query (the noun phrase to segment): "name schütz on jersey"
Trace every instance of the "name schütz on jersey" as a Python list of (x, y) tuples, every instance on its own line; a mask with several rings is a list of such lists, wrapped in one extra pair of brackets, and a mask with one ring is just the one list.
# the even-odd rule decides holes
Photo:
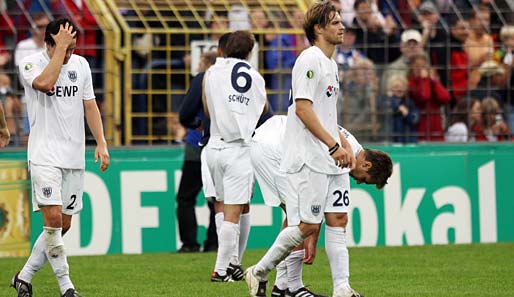
[(48, 96), (65, 97), (75, 97), (78, 91), (78, 86), (72, 85), (70, 86), (54, 86), (50, 91), (46, 93)]
[(238, 103), (243, 104), (247, 106), (249, 105), (250, 98), (247, 97), (242, 94), (232, 94), (228, 96), (228, 102), (230, 103), (235, 102), (233, 103)]

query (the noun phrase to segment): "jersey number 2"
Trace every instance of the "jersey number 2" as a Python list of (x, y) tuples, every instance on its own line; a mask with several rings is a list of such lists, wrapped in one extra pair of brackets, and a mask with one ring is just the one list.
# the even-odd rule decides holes
[(66, 207), (66, 209), (73, 210), (75, 206), (76, 199), (76, 195), (74, 193), (71, 197), (72, 202)]

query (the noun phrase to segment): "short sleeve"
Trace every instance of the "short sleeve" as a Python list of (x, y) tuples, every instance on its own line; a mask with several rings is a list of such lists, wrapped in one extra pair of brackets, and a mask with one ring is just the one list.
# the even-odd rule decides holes
[(317, 87), (321, 78), (321, 73), (319, 65), (319, 61), (317, 60), (315, 55), (310, 53), (306, 53), (298, 58), (297, 62), (294, 67), (293, 74), (293, 80), (292, 85), (294, 92), (294, 99), (307, 99), (313, 102), (316, 97), (316, 93)]
[(19, 65), (18, 64), (20, 80), (25, 87), (28, 87), (33, 88), (32, 84), (35, 79), (42, 73), (44, 69), (38, 64), (31, 61), (27, 59), (23, 59)]
[(91, 70), (89, 64), (86, 59), (82, 58), (81, 57), (81, 62), (83, 65), (85, 79), (84, 84), (83, 100), (90, 100), (95, 99), (94, 89), (93, 87)]

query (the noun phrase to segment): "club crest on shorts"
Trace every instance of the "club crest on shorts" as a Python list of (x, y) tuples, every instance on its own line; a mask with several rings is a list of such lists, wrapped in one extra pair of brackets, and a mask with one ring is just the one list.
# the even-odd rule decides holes
[(49, 198), (51, 196), (52, 192), (52, 187), (43, 187), (42, 190), (42, 192), (45, 198)]
[(76, 82), (77, 78), (77, 72), (75, 71), (68, 71), (68, 77), (72, 82)]
[(316, 216), (320, 214), (321, 209), (321, 205), (311, 205), (311, 210), (312, 214)]

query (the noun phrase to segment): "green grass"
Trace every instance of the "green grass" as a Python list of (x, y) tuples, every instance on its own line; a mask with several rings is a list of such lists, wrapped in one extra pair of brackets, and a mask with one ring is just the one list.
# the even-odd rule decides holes
[[(368, 297), (405, 296), (503, 296), (514, 297), (514, 243), (403, 247), (350, 248), (351, 280), (352, 287)], [(177, 254), (122, 255), (69, 257), (72, 278), (78, 290), (86, 297), (101, 296), (111, 297), (116, 296), (248, 296), (244, 282), (230, 283), (211, 283), (209, 279), (215, 260), (215, 253)], [(309, 285), (314, 291), (330, 295), (332, 288), (329, 268), (326, 256), (323, 250), (319, 250), (315, 264), (304, 268), (304, 283)], [(13, 289), (7, 287), (12, 275), (24, 265), (25, 258), (0, 259), (0, 296), (15, 296)], [(58, 285), (48, 265), (33, 278), (34, 296), (58, 296)], [(253, 264), (264, 254), (264, 250), (246, 251), (243, 263), (247, 266)], [(272, 286), (274, 273), (269, 279)]]

